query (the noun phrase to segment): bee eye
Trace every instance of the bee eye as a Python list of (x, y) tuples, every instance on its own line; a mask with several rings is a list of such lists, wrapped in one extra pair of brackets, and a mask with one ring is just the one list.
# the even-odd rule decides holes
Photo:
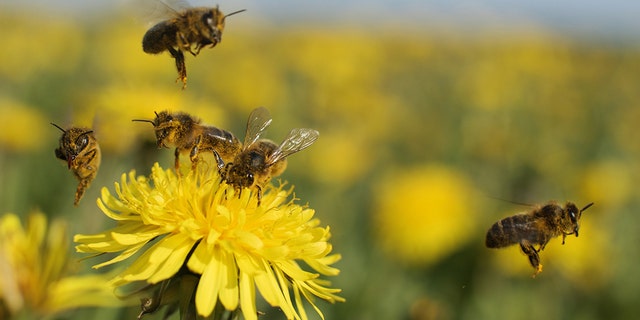
[(203, 22), (208, 25), (213, 25), (213, 13), (211, 12), (205, 13), (202, 17)]
[(569, 211), (569, 214), (572, 221), (575, 222), (576, 220), (576, 216), (575, 212), (571, 211)]
[(85, 134), (77, 139), (76, 144), (81, 148), (85, 147), (87, 145), (88, 141), (88, 140)]

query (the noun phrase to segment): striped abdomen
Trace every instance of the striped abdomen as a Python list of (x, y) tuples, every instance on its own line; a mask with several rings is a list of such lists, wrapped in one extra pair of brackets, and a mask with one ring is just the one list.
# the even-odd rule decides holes
[(505, 218), (493, 224), (487, 233), (485, 243), (488, 248), (500, 248), (519, 243), (524, 240), (526, 240), (533, 244), (539, 242), (543, 236), (532, 216), (528, 214), (519, 214)]

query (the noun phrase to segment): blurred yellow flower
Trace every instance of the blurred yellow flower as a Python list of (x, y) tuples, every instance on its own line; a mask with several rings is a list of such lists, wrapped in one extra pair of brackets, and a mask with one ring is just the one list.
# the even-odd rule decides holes
[(4, 31), (2, 35), (4, 49), (0, 51), (0, 78), (4, 80), (20, 84), (49, 72), (67, 72), (79, 65), (81, 55), (84, 49), (83, 35), (82, 28), (75, 24), (73, 19), (58, 18), (62, 16), (47, 13), (41, 14), (42, 10), (30, 10), (27, 15), (19, 11), (12, 12), (4, 9), (0, 13), (0, 30)]
[(308, 163), (308, 167), (301, 168), (301, 170), (313, 173), (316, 180), (321, 181), (329, 185), (336, 186), (347, 186), (352, 184), (371, 168), (373, 161), (362, 160), (365, 159), (374, 159), (374, 147), (362, 147), (369, 143), (366, 138), (352, 135), (347, 139), (344, 138), (347, 133), (340, 131), (328, 131), (323, 133), (323, 141), (316, 144), (313, 154), (301, 155), (301, 162)]
[(606, 284), (614, 272), (610, 264), (614, 257), (615, 251), (612, 245), (614, 241), (603, 225), (602, 220), (598, 217), (601, 211), (596, 202), (596, 211), (588, 212), (583, 215), (580, 221), (580, 237), (568, 237), (564, 246), (561, 238), (552, 240), (540, 255), (548, 272), (552, 270), (558, 272), (578, 286), (588, 289), (594, 289)]
[[(162, 287), (170, 286), (172, 279), (182, 277), (186, 271), (198, 278), (188, 294), (178, 297), (187, 300), (180, 302), (181, 312), (188, 312), (183, 307), (195, 307), (199, 315), (206, 317), (221, 312), (215, 305), (220, 304), (227, 310), (241, 309), (245, 319), (257, 319), (255, 286), (269, 304), (282, 310), (288, 319), (307, 319), (303, 306), (302, 297), (309, 301), (322, 318), (322, 313), (313, 301), (314, 296), (332, 302), (345, 300), (335, 294), (341, 290), (329, 288), (328, 281), (319, 279), (319, 275), (336, 276), (340, 270), (329, 266), (340, 259), (340, 254), (331, 254), (332, 246), (328, 241), (330, 234), (328, 227), (319, 227), (320, 221), (312, 217), (315, 211), (287, 200), (291, 192), (269, 185), (265, 187), (259, 206), (255, 192), (246, 189), (238, 195), (234, 188), (221, 181), (216, 169), (203, 163), (194, 171), (183, 172), (178, 176), (173, 169), (164, 170), (157, 164), (153, 167), (151, 177), (136, 176), (135, 170), (123, 175), (121, 183), (115, 183), (117, 199), (104, 187), (98, 205), (106, 215), (119, 223), (117, 227), (95, 235), (76, 235), (77, 251), (88, 253), (121, 252), (115, 258), (93, 267), (98, 268), (120, 262), (136, 254), (140, 254), (127, 268), (113, 279), (112, 283), (118, 287), (138, 283), (158, 284)], [(143, 305), (143, 313), (152, 312), (160, 305), (148, 309)], [(313, 272), (305, 271), (299, 262), (304, 262)], [(153, 305), (153, 299), (145, 300)]]
[(38, 318), (52, 316), (73, 308), (95, 306), (118, 306), (120, 302), (113, 293), (113, 287), (109, 286), (106, 277), (99, 275), (69, 276), (70, 262), (68, 252), (68, 235), (66, 231), (66, 224), (61, 221), (55, 221), (47, 227), (47, 218), (41, 213), (37, 212), (30, 215), (25, 230), (16, 214), (6, 214), (0, 218), (0, 283), (0, 319), (6, 319), (26, 313)]
[(386, 250), (409, 264), (429, 264), (450, 253), (476, 235), (475, 230), (477, 215), (472, 200), (470, 184), (465, 176), (454, 169), (436, 165), (429, 165), (421, 168), (412, 169), (384, 178), (376, 192), (380, 196), (374, 205), (376, 209), (374, 220), (375, 231)]
[(177, 78), (175, 66), (172, 58), (168, 52), (152, 55), (145, 53), (142, 48), (142, 39), (146, 30), (144, 24), (133, 20), (128, 17), (116, 17), (109, 25), (108, 31), (100, 33), (100, 37), (95, 37), (89, 57), (92, 61), (94, 68), (93, 72), (103, 75), (118, 82), (137, 87), (141, 85), (149, 85), (152, 80), (169, 88), (180, 90), (180, 86), (173, 81)]
[(593, 202), (597, 203), (600, 208), (606, 208), (601, 210), (604, 213), (615, 212), (618, 210), (609, 210), (613, 207), (619, 207), (625, 205), (632, 195), (634, 177), (633, 179), (630, 173), (633, 171), (632, 166), (618, 160), (606, 160), (589, 165), (580, 176), (583, 177), (582, 185), (584, 189), (585, 198)]
[(272, 45), (264, 46), (262, 36), (250, 33), (239, 34), (239, 31), (235, 30), (227, 36), (220, 47), (214, 48), (215, 52), (203, 53), (197, 62), (192, 62), (193, 68), (189, 69), (190, 73), (203, 87), (205, 92), (209, 92), (227, 105), (237, 106), (241, 110), (248, 112), (257, 105), (282, 105), (287, 98), (289, 87), (283, 65), (281, 61), (274, 60), (275, 53), (269, 51)]
[[(462, 94), (469, 97), (472, 102), (470, 106), (483, 110), (488, 111), (533, 105), (538, 109), (547, 109), (555, 114), (559, 112), (565, 113), (565, 109), (573, 110), (569, 114), (575, 114), (575, 103), (569, 103), (573, 97), (572, 92), (565, 87), (570, 84), (571, 60), (566, 43), (545, 33), (531, 31), (525, 33), (516, 41), (510, 38), (503, 39), (498, 37), (489, 41), (474, 44), (474, 51), (478, 52), (468, 66), (462, 69), (456, 89)], [(529, 104), (522, 104), (523, 97), (529, 97), (525, 100), (538, 99)], [(564, 108), (545, 108), (551, 105), (562, 105)]]
[[(297, 28), (287, 32), (286, 35), (275, 40), (279, 42), (278, 46), (283, 56), (290, 57), (287, 62), (292, 65), (320, 88), (333, 88), (339, 90), (356, 86), (370, 88), (380, 79), (380, 69), (372, 66), (380, 66), (386, 63), (385, 51), (378, 37), (372, 37), (362, 32), (353, 29), (340, 31), (340, 36), (315, 28)], [(321, 73), (317, 67), (322, 66)]]
[(43, 114), (36, 109), (21, 102), (6, 98), (0, 98), (0, 112), (3, 116), (0, 120), (0, 147), (9, 150), (16, 152), (27, 152), (36, 150), (40, 148), (46, 140), (42, 139), (43, 136), (47, 136), (47, 132), (51, 127)]

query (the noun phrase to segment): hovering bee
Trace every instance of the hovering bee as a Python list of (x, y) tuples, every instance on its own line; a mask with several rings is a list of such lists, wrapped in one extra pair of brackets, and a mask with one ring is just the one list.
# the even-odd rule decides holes
[(69, 169), (73, 172), (79, 183), (76, 191), (74, 205), (77, 206), (85, 191), (95, 177), (99, 168), (101, 160), (101, 151), (92, 129), (73, 127), (66, 130), (51, 122), (51, 124), (62, 131), (63, 133), (59, 141), (60, 145), (55, 151), (55, 156), (59, 159), (66, 161)]
[(216, 152), (216, 157), (220, 157), (224, 161), (229, 161), (233, 160), (235, 155), (240, 152), (242, 146), (239, 141), (231, 132), (214, 127), (202, 125), (198, 119), (186, 113), (179, 112), (175, 113), (170, 113), (166, 110), (159, 113), (155, 113), (156, 117), (154, 120), (135, 119), (131, 121), (146, 122), (151, 123), (154, 127), (158, 148), (175, 146), (175, 169), (179, 170), (179, 157), (180, 153), (188, 153), (192, 164), (192, 170), (197, 166), (199, 152)]
[(256, 187), (259, 203), (262, 188), (270, 179), (283, 173), (287, 165), (287, 157), (308, 147), (316, 141), (319, 135), (318, 131), (312, 129), (300, 128), (291, 130), (280, 145), (266, 139), (260, 139), (261, 134), (265, 131), (272, 121), (269, 111), (263, 106), (252, 111), (248, 120), (245, 137), (242, 149), (235, 157), (231, 163), (225, 163), (224, 159), (218, 153), (214, 151), (223, 179), (238, 189)]
[(150, 54), (158, 54), (168, 50), (175, 60), (177, 70), (179, 75), (176, 81), (183, 81), (183, 89), (186, 87), (187, 75), (183, 51), (190, 52), (193, 56), (197, 56), (202, 48), (207, 46), (214, 47), (221, 41), (221, 37), (225, 24), (225, 19), (232, 15), (245, 11), (241, 10), (225, 15), (216, 7), (214, 8), (206, 7), (188, 8), (178, 12), (172, 18), (158, 23), (149, 29), (143, 37), (142, 43), (143, 51)]
[[(579, 224), (579, 220), (583, 212), (594, 204), (590, 203), (579, 211), (575, 203), (567, 202), (564, 207), (552, 202), (543, 206), (538, 207), (526, 213), (518, 214), (505, 218), (493, 224), (487, 233), (485, 245), (489, 248), (500, 248), (509, 246), (515, 244), (519, 244), (522, 250), (528, 257), (530, 263), (535, 270), (533, 276), (534, 277), (542, 271), (542, 265), (540, 262), (539, 252), (543, 250), (548, 242), (553, 238), (562, 235), (562, 244), (564, 244), (566, 236), (574, 234), (578, 238)], [(537, 250), (533, 245), (538, 245)]]

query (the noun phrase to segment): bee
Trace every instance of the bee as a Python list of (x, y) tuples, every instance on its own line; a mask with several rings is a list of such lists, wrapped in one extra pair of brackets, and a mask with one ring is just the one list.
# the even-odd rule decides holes
[(269, 111), (263, 106), (252, 111), (248, 119), (245, 137), (242, 149), (230, 163), (225, 163), (220, 155), (214, 152), (223, 179), (229, 184), (234, 186), (237, 190), (254, 187), (257, 191), (258, 204), (261, 198), (262, 187), (272, 178), (280, 175), (285, 171), (287, 164), (287, 157), (308, 147), (316, 141), (319, 136), (318, 131), (312, 129), (300, 128), (291, 130), (280, 145), (266, 139), (259, 138), (272, 121)]
[(75, 196), (74, 204), (76, 207), (90, 184), (97, 174), (101, 160), (101, 153), (99, 145), (93, 133), (93, 130), (87, 128), (73, 127), (66, 130), (51, 122), (51, 124), (63, 132), (59, 142), (59, 148), (55, 149), (55, 156), (59, 159), (66, 161), (68, 167), (79, 181)]
[(175, 113), (170, 113), (166, 110), (156, 114), (155, 120), (135, 119), (131, 121), (147, 122), (151, 123), (154, 127), (158, 148), (175, 146), (175, 167), (177, 171), (180, 165), (179, 160), (180, 153), (188, 153), (192, 164), (192, 169), (195, 169), (197, 165), (199, 152), (213, 152), (224, 161), (229, 161), (233, 160), (235, 155), (240, 152), (242, 146), (240, 142), (231, 132), (211, 126), (202, 125), (200, 120), (186, 113), (179, 112)]
[[(594, 204), (592, 203), (587, 204), (580, 211), (574, 203), (568, 202), (563, 207), (554, 202), (551, 202), (545, 205), (537, 207), (528, 212), (519, 214), (504, 218), (493, 224), (487, 233), (485, 243), (487, 248), (500, 248), (509, 246), (515, 244), (519, 244), (521, 249), (528, 257), (530, 263), (534, 270), (533, 278), (542, 271), (539, 254), (551, 239), (561, 235), (564, 246), (566, 236), (574, 234), (578, 238), (579, 225), (579, 221), (583, 212)], [(537, 249), (533, 246), (538, 245)]]
[(221, 37), (225, 26), (225, 19), (232, 15), (245, 11), (241, 10), (225, 15), (216, 7), (204, 7), (188, 8), (178, 12), (176, 11), (174, 17), (160, 22), (155, 25), (148, 30), (143, 37), (142, 42), (143, 52), (151, 54), (158, 54), (168, 50), (171, 55), (175, 60), (176, 67), (178, 72), (178, 77), (176, 81), (182, 81), (183, 85), (183, 90), (186, 86), (187, 74), (183, 51), (191, 53), (194, 57), (199, 54), (201, 49), (207, 46), (214, 47), (221, 41)]

